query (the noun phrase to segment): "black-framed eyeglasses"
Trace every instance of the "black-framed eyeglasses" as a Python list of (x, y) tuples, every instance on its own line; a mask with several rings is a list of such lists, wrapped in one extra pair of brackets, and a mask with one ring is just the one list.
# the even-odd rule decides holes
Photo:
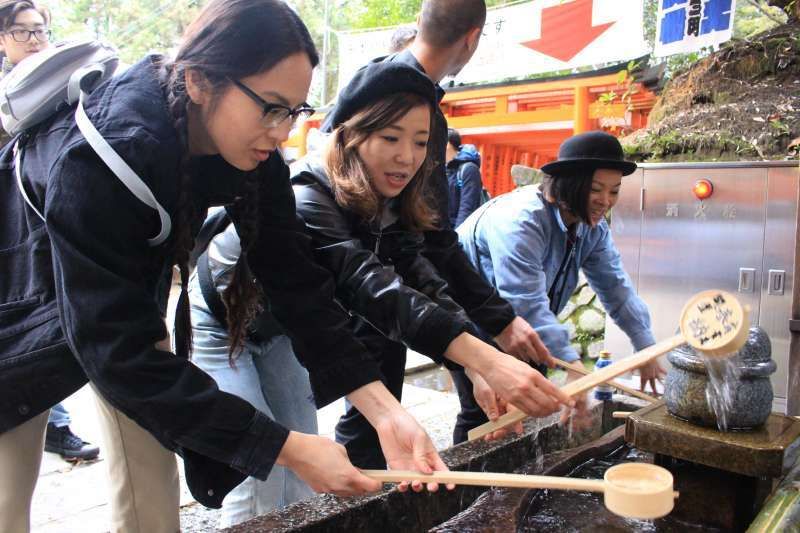
[(48, 42), (52, 35), (51, 30), (45, 29), (30, 30), (24, 29), (17, 29), (6, 32), (11, 35), (14, 41), (22, 43), (28, 42), (34, 35), (39, 42)]
[(304, 103), (293, 109), (284, 105), (267, 102), (256, 93), (238, 80), (232, 80), (230, 81), (262, 108), (262, 114), (261, 123), (264, 128), (273, 128), (278, 126), (291, 116), (292, 125), (300, 118), (304, 119), (309, 117), (314, 114), (315, 110)]

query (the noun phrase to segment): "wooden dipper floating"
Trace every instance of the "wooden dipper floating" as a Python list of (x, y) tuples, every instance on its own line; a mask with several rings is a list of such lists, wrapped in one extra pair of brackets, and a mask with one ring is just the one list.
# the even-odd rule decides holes
[(624, 463), (609, 468), (605, 473), (603, 480), (534, 475), (476, 472), (437, 471), (431, 474), (427, 474), (411, 471), (377, 470), (362, 470), (363, 474), (373, 479), (384, 482), (397, 482), (417, 480), (427, 483), (452, 483), (463, 485), (542, 489), (577, 490), (603, 493), (605, 506), (612, 512), (623, 517), (642, 519), (654, 519), (667, 515), (673, 508), (675, 499), (679, 494), (673, 490), (673, 476), (668, 470), (655, 465), (643, 463)]
[[(649, 362), (686, 342), (692, 347), (710, 357), (725, 357), (739, 350), (746, 343), (749, 324), (748, 307), (742, 307), (736, 298), (729, 293), (718, 290), (708, 290), (693, 296), (683, 308), (680, 319), (680, 333), (670, 338), (655, 344), (637, 353), (563, 386), (561, 390), (570, 396), (575, 396)], [(468, 432), (469, 441), (478, 439), (495, 431), (523, 420), (528, 416), (521, 411), (515, 410)]]

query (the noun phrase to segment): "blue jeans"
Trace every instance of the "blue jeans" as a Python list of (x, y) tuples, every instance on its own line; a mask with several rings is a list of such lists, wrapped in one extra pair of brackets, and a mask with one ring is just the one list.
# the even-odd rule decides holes
[(71, 422), (71, 418), (68, 412), (65, 408), (62, 403), (58, 403), (50, 409), (48, 420), (48, 423), (52, 423), (58, 428), (69, 426)]
[[(316, 407), (313, 403), (308, 374), (296, 359), (289, 338), (285, 336), (277, 336), (263, 343), (247, 342), (235, 361), (234, 369), (229, 364), (227, 334), (208, 311), (192, 304), (192, 319), (194, 339), (193, 362), (214, 378), (220, 389), (241, 397), (288, 429), (313, 434), (317, 433)], [(250, 477), (228, 494), (224, 501), (219, 527), (228, 527), (313, 495), (313, 491), (291, 471), (283, 467), (275, 466), (265, 482)], [(199, 290), (192, 295), (198, 297)]]

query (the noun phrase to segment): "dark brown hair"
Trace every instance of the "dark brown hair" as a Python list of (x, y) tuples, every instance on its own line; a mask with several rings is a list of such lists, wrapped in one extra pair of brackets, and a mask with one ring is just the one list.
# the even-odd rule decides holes
[[(349, 119), (335, 128), (330, 139), (326, 155), (325, 166), (338, 204), (345, 209), (353, 212), (368, 221), (376, 220), (382, 211), (383, 201), (373, 186), (368, 170), (358, 153), (358, 148), (374, 133), (395, 123), (416, 106), (427, 106), (431, 113), (429, 140), (439, 134), (435, 130), (434, 112), (430, 102), (421, 96), (413, 93), (396, 93), (383, 98), (363, 108)], [(400, 217), (403, 224), (412, 231), (425, 231), (434, 229), (437, 218), (435, 210), (426, 196), (426, 191), (430, 189), (427, 183), (436, 165), (432, 141), (428, 141), (424, 162), (400, 195)]]
[[(173, 62), (167, 66), (169, 70), (167, 89), (169, 107), (183, 150), (177, 232), (174, 250), (174, 259), (180, 270), (182, 287), (181, 298), (186, 303), (182, 307), (180, 299), (175, 321), (176, 346), (187, 355), (191, 352), (191, 324), (186, 293), (189, 275), (188, 262), (198, 220), (205, 216), (189, 192), (187, 115), (191, 103), (186, 90), (186, 77), (188, 69), (199, 73), (215, 98), (222, 94), (234, 80), (265, 72), (290, 55), (297, 53), (305, 53), (314, 67), (318, 62), (318, 56), (308, 30), (294, 11), (282, 0), (211, 0), (186, 30), (180, 47)], [(260, 309), (263, 295), (247, 263), (247, 252), (258, 237), (258, 186), (260, 172), (258, 168), (248, 174), (244, 193), (234, 206), (240, 220), (237, 226), (241, 247), (241, 253), (228, 286), (222, 295), (227, 311), (231, 361), (245, 339), (249, 323)]]
[(49, 10), (45, 7), (31, 0), (23, 0), (9, 3), (0, 8), (0, 31), (5, 32), (12, 26), (18, 14), (27, 10), (32, 9), (38, 12), (43, 18), (48, 27), (51, 21), (51, 16)]
[(485, 0), (425, 0), (422, 5), (419, 23), (419, 38), (435, 47), (446, 49), (475, 28), (483, 28), (486, 18), (486, 7)]
[(574, 174), (557, 176), (553, 175), (547, 175), (543, 180), (543, 187), (546, 194), (550, 196), (558, 206), (564, 208), (587, 224), (591, 224), (591, 220), (589, 214), (589, 200), (593, 178), (593, 171), (588, 174)]

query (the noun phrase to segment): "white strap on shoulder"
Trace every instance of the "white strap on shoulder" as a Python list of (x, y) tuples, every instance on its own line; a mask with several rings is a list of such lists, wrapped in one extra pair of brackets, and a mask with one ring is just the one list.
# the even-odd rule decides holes
[(36, 207), (30, 199), (22, 183), (21, 170), (21, 152), (19, 149), (19, 141), (16, 141), (13, 147), (16, 180), (19, 189), (25, 201), (36, 214), (45, 222), (45, 218), (43, 215)]
[(88, 142), (103, 161), (109, 168), (138, 199), (158, 212), (161, 224), (161, 231), (156, 237), (147, 240), (150, 246), (157, 246), (163, 243), (169, 235), (171, 230), (171, 220), (168, 213), (158, 202), (150, 189), (108, 143), (97, 130), (89, 119), (84, 110), (83, 103), (86, 93), (81, 92), (75, 116), (77, 125)]

